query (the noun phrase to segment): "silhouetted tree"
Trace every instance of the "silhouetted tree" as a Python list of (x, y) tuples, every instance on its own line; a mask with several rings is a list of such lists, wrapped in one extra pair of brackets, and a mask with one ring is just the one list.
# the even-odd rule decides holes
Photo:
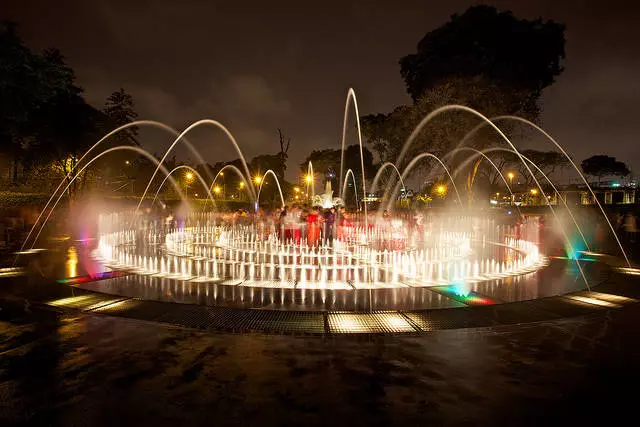
[(625, 163), (620, 161), (617, 161), (616, 158), (604, 155), (595, 155), (582, 161), (581, 166), (583, 173), (589, 175), (596, 177), (600, 183), (601, 178), (608, 176), (615, 176), (624, 177), (630, 174), (630, 171)]
[[(553, 82), (555, 77), (561, 73), (560, 61), (564, 56), (564, 26), (550, 21), (517, 19), (509, 12), (498, 12), (495, 8), (481, 5), (472, 7), (460, 16), (454, 15), (449, 22), (430, 32), (419, 42), (416, 53), (403, 57), (400, 61), (402, 77), (413, 100), (413, 105), (397, 107), (392, 113), (365, 116), (361, 118), (365, 138), (373, 147), (382, 160), (395, 161), (402, 146), (415, 127), (429, 112), (448, 104), (459, 104), (469, 106), (488, 116), (511, 114), (537, 121), (540, 110), (538, 102), (542, 90)], [(438, 116), (421, 132), (405, 158), (405, 162), (420, 152), (428, 151), (439, 156), (454, 147), (466, 133), (479, 123), (478, 119), (467, 113), (449, 112)], [(487, 127), (476, 134), (470, 145), (481, 148), (493, 143), (496, 133)]]
[[(65, 175), (78, 172), (77, 168), (79, 160), (86, 151), (99, 137), (101, 131), (100, 124), (104, 119), (103, 114), (85, 102), (82, 96), (81, 89), (77, 88), (75, 93), (62, 94), (43, 104), (34, 116), (33, 125), (35, 135), (29, 147), (29, 153), (37, 153), (41, 160), (50, 160), (61, 173)], [(73, 198), (79, 189), (84, 187), (88, 173), (94, 168), (90, 168), (75, 180), (69, 192), (69, 197)], [(67, 180), (71, 182), (72, 176), (68, 176)]]
[(41, 53), (35, 53), (25, 46), (17, 31), (17, 27), (14, 23), (4, 22), (0, 29), (0, 153), (9, 157), (13, 163), (12, 180), (14, 184), (18, 183), (19, 165), (25, 158), (25, 147), (34, 136), (34, 116), (40, 113), (40, 109), (57, 97), (74, 94), (77, 89), (73, 84), (74, 78), (73, 71), (65, 64), (60, 52), (51, 48)]
[[(300, 165), (300, 169), (303, 176), (307, 173), (308, 163), (311, 161), (318, 186), (328, 179), (331, 180), (333, 190), (336, 195), (341, 191), (338, 187), (338, 175), (334, 172), (340, 170), (341, 154), (341, 149), (325, 149), (323, 150), (314, 150)], [(344, 167), (345, 171), (349, 169), (353, 171), (358, 191), (362, 188), (362, 178), (361, 171), (360, 150), (359, 145), (355, 144), (345, 148)], [(363, 147), (363, 156), (365, 172), (365, 178), (368, 180), (372, 179), (376, 172), (377, 168), (373, 160), (373, 154), (365, 147)], [(322, 173), (323, 177), (322, 183), (319, 181)], [(351, 185), (351, 178), (349, 178), (348, 185)]]
[(279, 154), (280, 160), (280, 167), (279, 167), (281, 175), (277, 175), (281, 178), (284, 178), (284, 174), (286, 171), (288, 157), (288, 153), (290, 146), (291, 142), (291, 138), (285, 138), (284, 134), (280, 128), (278, 128), (278, 132), (280, 148)]
[(262, 176), (267, 170), (271, 169), (277, 175), (279, 179), (284, 176), (284, 172), (280, 154), (267, 154), (259, 155), (251, 159), (249, 163), (249, 168), (252, 174)]
[(400, 60), (401, 72), (409, 94), (415, 102), (424, 94), (427, 89), (453, 76), (464, 77), (482, 76), (493, 82), (510, 87), (521, 87), (530, 92), (530, 102), (535, 102), (543, 89), (554, 82), (554, 78), (562, 72), (560, 61), (564, 56), (564, 26), (551, 21), (517, 19), (510, 11), (500, 12), (495, 8), (487, 5), (478, 5), (469, 8), (463, 15), (453, 15), (448, 23), (428, 33), (418, 44), (416, 53), (405, 56)]
[[(114, 91), (106, 100), (103, 112), (106, 116), (106, 120), (107, 132), (138, 119), (138, 115), (135, 110), (135, 103), (132, 96), (126, 92), (122, 87), (118, 91)], [(134, 126), (120, 132), (113, 137), (117, 141), (117, 145), (140, 145), (137, 139), (138, 129)]]

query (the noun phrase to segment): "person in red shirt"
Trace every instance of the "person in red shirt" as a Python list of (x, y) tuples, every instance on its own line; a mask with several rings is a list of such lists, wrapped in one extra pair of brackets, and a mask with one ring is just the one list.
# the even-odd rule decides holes
[(306, 218), (307, 226), (307, 244), (310, 246), (314, 246), (318, 244), (320, 237), (320, 227), (321, 217), (317, 209), (313, 208)]

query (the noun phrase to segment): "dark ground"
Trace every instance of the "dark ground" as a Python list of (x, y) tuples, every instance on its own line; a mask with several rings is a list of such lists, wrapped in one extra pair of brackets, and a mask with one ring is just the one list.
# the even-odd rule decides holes
[(636, 304), (586, 318), (574, 318), (551, 322), (495, 328), (439, 331), (422, 335), (367, 338), (332, 338), (247, 334), (208, 333), (127, 319), (88, 314), (64, 315), (35, 307), (25, 315), (23, 301), (6, 298), (0, 301), (0, 424), (63, 425), (376, 425), (612, 425), (618, 421), (637, 419), (640, 349), (640, 307)]

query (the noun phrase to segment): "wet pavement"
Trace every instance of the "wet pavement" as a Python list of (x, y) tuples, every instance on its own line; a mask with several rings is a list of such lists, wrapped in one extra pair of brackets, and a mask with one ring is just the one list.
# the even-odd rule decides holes
[(0, 422), (5, 425), (315, 425), (510, 425), (609, 425), (632, 416), (638, 395), (640, 351), (640, 307), (636, 303), (617, 310), (602, 310), (592, 315), (539, 323), (476, 329), (442, 330), (417, 336), (331, 337), (211, 333), (130, 319), (83, 313), (61, 313), (39, 306), (25, 306), (23, 300), (6, 295), (0, 301)]

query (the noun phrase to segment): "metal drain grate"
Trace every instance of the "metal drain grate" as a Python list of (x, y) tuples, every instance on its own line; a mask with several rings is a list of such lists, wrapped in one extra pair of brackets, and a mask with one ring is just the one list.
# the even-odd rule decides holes
[(181, 326), (192, 328), (205, 329), (216, 327), (216, 323), (215, 319), (208, 310), (207, 307), (187, 305), (176, 305), (156, 319), (156, 321)]
[(370, 334), (391, 333), (414, 332), (418, 331), (402, 314), (395, 312), (379, 312), (377, 313), (328, 313), (328, 322), (329, 332), (335, 334), (344, 334), (361, 333)]
[(100, 294), (89, 293), (80, 295), (52, 300), (45, 303), (57, 307), (68, 308), (82, 310), (87, 310), (99, 306), (123, 299), (122, 297), (116, 297)]
[(139, 300), (135, 299), (128, 299), (101, 307), (94, 310), (91, 312), (125, 317), (143, 320), (155, 321), (165, 313), (173, 309), (172, 304), (168, 304), (159, 302)]
[(493, 323), (487, 316), (471, 316), (473, 310), (461, 308), (457, 309), (444, 309), (423, 311), (409, 312), (403, 313), (421, 329), (425, 331), (429, 331), (443, 329), (450, 329), (487, 326)]
[(254, 331), (263, 331), (285, 333), (304, 333), (321, 334), (325, 332), (324, 327), (324, 317), (322, 313), (318, 312), (301, 312), (258, 310), (226, 309), (220, 308), (208, 308), (209, 315), (215, 320), (215, 326), (222, 329), (231, 330)]

